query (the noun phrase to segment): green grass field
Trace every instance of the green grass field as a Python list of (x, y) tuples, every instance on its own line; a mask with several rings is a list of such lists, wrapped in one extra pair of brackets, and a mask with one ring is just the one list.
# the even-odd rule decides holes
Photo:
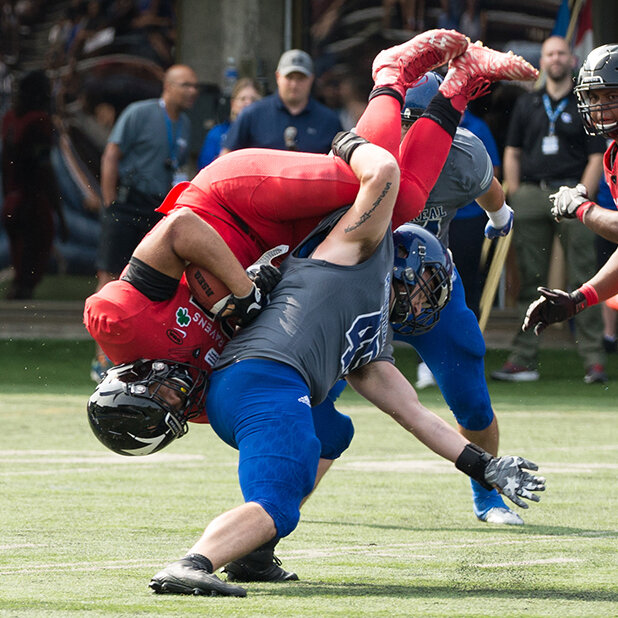
[[(302, 581), (285, 584), (249, 584), (246, 599), (157, 596), (146, 587), (151, 575), (189, 549), (209, 519), (241, 501), (236, 478), (236, 453), (220, 441), (208, 427), (194, 425), (188, 435), (158, 455), (127, 459), (105, 450), (90, 433), (83, 408), (93, 385), (88, 379), (91, 342), (0, 342), (0, 530), (0, 617), (129, 616), (618, 616), (617, 415), (618, 359), (612, 358), (608, 370), (614, 379), (607, 387), (582, 384), (580, 363), (572, 352), (542, 351), (544, 380), (536, 384), (489, 384), (502, 431), (502, 453), (523, 454), (539, 464), (549, 483), (541, 502), (522, 512), (527, 525), (520, 528), (495, 527), (479, 522), (473, 516), (467, 479), (354, 394), (345, 392), (340, 407), (354, 417), (356, 438), (306, 505), (298, 529), (277, 547), (285, 567), (297, 572)], [(436, 389), (421, 392), (422, 402), (445, 418), (451, 418)], [(413, 375), (413, 356), (398, 350), (398, 362), (408, 375)], [(505, 354), (490, 351), (488, 370), (501, 364)]]

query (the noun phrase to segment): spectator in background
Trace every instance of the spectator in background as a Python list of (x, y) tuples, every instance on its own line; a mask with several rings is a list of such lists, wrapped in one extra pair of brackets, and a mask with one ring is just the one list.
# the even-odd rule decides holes
[[(591, 197), (596, 194), (602, 171), (602, 160), (605, 143), (602, 137), (588, 137), (578, 112), (572, 77), (575, 61), (565, 38), (551, 35), (542, 45), (540, 65), (546, 76), (546, 84), (542, 90), (524, 94), (517, 101), (511, 116), (503, 163), (509, 201), (514, 210), (515, 219), (513, 237), (521, 283), (518, 303), (523, 321), (527, 308), (537, 297), (537, 287), (547, 284), (553, 241), (557, 234), (564, 250), (569, 289), (576, 289), (596, 272), (594, 235), (589, 229), (572, 220), (557, 224), (549, 210), (549, 195), (556, 192), (561, 185), (574, 186), (582, 182)], [(586, 383), (605, 382), (607, 378), (604, 368), (605, 353), (602, 347), (602, 320), (600, 308), (594, 307), (575, 317), (577, 349), (584, 362)], [(532, 331), (523, 332), (519, 329), (512, 342), (511, 352), (504, 366), (491, 374), (493, 379), (506, 381), (538, 381), (538, 339)]]
[(262, 98), (261, 88), (257, 81), (250, 78), (240, 78), (233, 87), (230, 103), (230, 112), (229, 119), (222, 123), (213, 126), (208, 132), (201, 148), (198, 159), (198, 170), (203, 168), (217, 158), (221, 152), (226, 135), (231, 125), (236, 119), (243, 109)]
[(248, 147), (259, 147), (317, 153), (328, 153), (334, 135), (342, 129), (337, 113), (320, 103), (310, 95), (314, 79), (314, 64), (308, 53), (298, 49), (285, 51), (280, 58), (276, 73), (277, 92), (243, 110), (227, 134), (225, 147), (221, 153)]
[(367, 86), (366, 82), (363, 78), (353, 74), (344, 77), (341, 81), (339, 90), (342, 106), (339, 115), (344, 130), (350, 130), (355, 126), (365, 110), (371, 86)]
[(59, 192), (51, 161), (51, 151), (54, 141), (54, 130), (50, 114), (51, 100), (49, 80), (43, 71), (37, 70), (26, 74), (18, 83), (15, 105), (4, 116), (2, 126), (2, 184), (4, 200), (2, 218), (10, 243), (11, 257), (15, 274), (6, 298), (13, 299), (31, 299), (35, 288), (46, 272), (54, 238), (54, 214), (59, 218), (61, 239), (66, 239), (66, 228), (60, 203)]
[[(181, 170), (187, 159), (190, 131), (190, 120), (186, 113), (194, 104), (198, 93), (198, 81), (194, 70), (185, 65), (173, 65), (164, 73), (162, 98), (135, 102), (122, 112), (112, 130), (101, 160), (101, 186), (103, 201), (101, 216), (101, 231), (97, 261), (98, 292), (107, 282), (117, 279), (141, 239), (162, 216), (154, 211), (173, 185), (186, 179)], [(98, 346), (91, 368), (91, 378), (98, 382), (110, 364)]]
[(464, 9), (460, 17), (459, 25), (457, 29), (468, 37), (473, 41), (485, 38), (484, 18), (481, 12), (481, 4), (480, 0), (466, 0)]

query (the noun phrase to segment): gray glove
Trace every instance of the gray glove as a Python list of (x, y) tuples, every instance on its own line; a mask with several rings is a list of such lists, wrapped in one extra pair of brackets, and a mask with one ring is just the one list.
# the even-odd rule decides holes
[(541, 499), (532, 491), (545, 491), (545, 478), (532, 475), (524, 469), (539, 470), (537, 465), (523, 458), (515, 456), (506, 456), (498, 458), (492, 457), (485, 469), (484, 476), (487, 483), (493, 486), (517, 505), (523, 508), (529, 507), (520, 497), (537, 502)]
[(564, 218), (573, 219), (577, 217), (576, 213), (579, 206), (588, 201), (587, 190), (585, 186), (580, 183), (574, 188), (563, 186), (555, 193), (550, 195), (549, 198), (552, 202), (551, 213), (554, 218), (558, 221)]

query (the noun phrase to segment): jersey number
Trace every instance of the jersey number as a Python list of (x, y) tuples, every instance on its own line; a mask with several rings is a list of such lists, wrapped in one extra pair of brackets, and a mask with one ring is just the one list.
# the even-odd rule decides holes
[(346, 339), (349, 344), (341, 358), (342, 375), (346, 375), (357, 368), (366, 364), (378, 356), (383, 347), (382, 336), (383, 338), (383, 330), (381, 327), (381, 311), (357, 317), (353, 324), (346, 334)]

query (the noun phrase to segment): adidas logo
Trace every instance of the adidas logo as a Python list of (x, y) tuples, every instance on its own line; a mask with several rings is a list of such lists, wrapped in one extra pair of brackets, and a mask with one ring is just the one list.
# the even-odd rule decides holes
[(297, 400), (301, 403), (303, 403), (308, 406), (311, 407), (311, 405), (309, 397), (306, 395), (301, 397)]

